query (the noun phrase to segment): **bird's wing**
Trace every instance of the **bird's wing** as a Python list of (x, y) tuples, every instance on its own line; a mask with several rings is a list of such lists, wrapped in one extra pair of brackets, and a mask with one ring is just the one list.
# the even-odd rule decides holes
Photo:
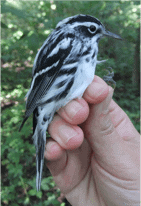
[(26, 108), (25, 117), (22, 124), (21, 123), (20, 131), (27, 119), (32, 113), (38, 105), (39, 100), (41, 100), (47, 93), (57, 77), (58, 73), (59, 73), (61, 68), (64, 63), (64, 62), (69, 55), (73, 46), (72, 43), (73, 39), (71, 35), (69, 36), (64, 37), (60, 35), (55, 41), (55, 44), (52, 39), (49, 40), (53, 43), (49, 45), (47, 50), (47, 45), (44, 43), (37, 55), (35, 59), (33, 71), (33, 76), (30, 89), (28, 93), (27, 94)]

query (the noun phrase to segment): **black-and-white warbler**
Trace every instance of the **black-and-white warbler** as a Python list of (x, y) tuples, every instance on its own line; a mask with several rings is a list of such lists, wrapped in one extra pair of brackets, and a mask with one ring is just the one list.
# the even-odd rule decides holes
[(78, 15), (69, 17), (59, 22), (54, 30), (45, 41), (44, 43), (38, 52), (35, 59), (32, 71), (32, 80), (30, 88), (27, 94), (26, 107), (25, 117), (21, 125), (20, 130), (23, 126), (23, 125), (30, 115), (33, 113), (33, 138), (36, 149), (36, 186), (38, 191), (40, 189), (42, 174), (44, 158), (44, 154), (46, 141), (46, 131), (49, 125), (52, 120), (54, 115), (57, 110), (65, 105), (73, 99), (82, 97), (84, 92), (88, 86), (92, 81), (94, 77), (96, 65), (99, 61), (97, 60), (98, 48), (98, 43), (101, 37), (105, 36), (109, 36), (114, 38), (121, 39), (121, 37), (106, 30), (104, 26), (98, 19), (88, 15)]

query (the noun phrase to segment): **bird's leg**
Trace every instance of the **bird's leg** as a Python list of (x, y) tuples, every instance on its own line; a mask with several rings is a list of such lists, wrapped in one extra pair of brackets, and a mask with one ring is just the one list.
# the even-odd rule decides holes
[(108, 71), (108, 74), (104, 76), (103, 75), (103, 79), (106, 83), (110, 83), (111, 87), (112, 85), (111, 84), (115, 85), (114, 86), (115, 89), (116, 83), (113, 79), (114, 75), (114, 72), (112, 68), (111, 67), (107, 67), (109, 68), (104, 70)]

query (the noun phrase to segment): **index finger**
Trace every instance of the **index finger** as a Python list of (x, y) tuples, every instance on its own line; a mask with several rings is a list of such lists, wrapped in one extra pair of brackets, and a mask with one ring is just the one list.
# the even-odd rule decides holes
[(105, 99), (108, 94), (109, 91), (108, 86), (100, 77), (96, 76), (95, 77), (93, 81), (88, 87), (84, 93), (83, 97), (80, 99), (75, 99), (71, 101), (66, 105), (59, 110), (58, 109), (58, 114), (66, 121), (71, 124), (75, 124), (75, 125), (83, 123), (87, 118), (89, 114), (89, 108), (88, 103), (92, 103), (95, 104), (99, 103)]

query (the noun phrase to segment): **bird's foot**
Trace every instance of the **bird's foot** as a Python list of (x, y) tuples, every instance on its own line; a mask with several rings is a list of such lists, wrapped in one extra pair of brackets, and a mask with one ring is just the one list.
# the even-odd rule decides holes
[(114, 75), (114, 72), (112, 68), (110, 67), (107, 68), (109, 69), (104, 69), (109, 73), (107, 75), (103, 76), (103, 80), (111, 86), (113, 86), (115, 88), (116, 87), (116, 83), (113, 79)]

